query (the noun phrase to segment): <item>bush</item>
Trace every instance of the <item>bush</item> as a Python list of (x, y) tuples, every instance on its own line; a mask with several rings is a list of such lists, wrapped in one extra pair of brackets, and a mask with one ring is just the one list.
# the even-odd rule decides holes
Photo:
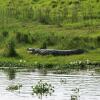
[(42, 100), (42, 96), (45, 96), (52, 95), (52, 94), (54, 91), (54, 87), (52, 85), (45, 82), (41, 82), (43, 81), (41, 80), (34, 86), (32, 86), (32, 90), (33, 94), (32, 92), (33, 96), (34, 94), (40, 98)]
[(16, 34), (16, 38), (17, 42), (22, 43), (27, 43), (28, 41), (28, 35), (18, 32)]
[(15, 49), (15, 45), (13, 40), (12, 40), (8, 41), (8, 42), (4, 51), (4, 56), (9, 57), (14, 57), (18, 56), (18, 55)]
[(3, 31), (2, 34), (4, 37), (7, 37), (9, 33), (7, 31)]

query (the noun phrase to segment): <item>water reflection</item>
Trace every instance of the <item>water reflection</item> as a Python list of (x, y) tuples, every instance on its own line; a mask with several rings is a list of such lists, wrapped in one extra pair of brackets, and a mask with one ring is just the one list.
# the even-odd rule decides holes
[(95, 73), (100, 74), (100, 66), (99, 68), (95, 68)]
[(8, 79), (11, 80), (15, 79), (16, 75), (16, 69), (14, 68), (8, 68), (4, 69), (4, 71), (7, 75)]
[(56, 70), (52, 72), (55, 74), (70, 74), (72, 70), (71, 69), (67, 69), (65, 70)]
[(44, 68), (43, 69), (39, 69), (38, 71), (41, 75), (46, 76), (48, 74), (48, 70)]

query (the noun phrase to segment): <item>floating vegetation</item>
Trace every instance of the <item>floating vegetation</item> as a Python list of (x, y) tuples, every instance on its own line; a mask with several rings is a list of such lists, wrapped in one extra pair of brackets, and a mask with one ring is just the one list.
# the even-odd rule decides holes
[(67, 80), (66, 78), (61, 78), (60, 81), (61, 84), (66, 84)]
[(72, 95), (71, 98), (71, 100), (78, 100), (76, 95)]
[(79, 93), (79, 88), (74, 88), (76, 89), (72, 89), (73, 93), (71, 96), (71, 100), (79, 100), (79, 96), (80, 98)]
[(48, 70), (44, 68), (42, 69), (40, 69), (38, 70), (41, 75), (46, 76), (48, 72)]
[(52, 72), (55, 74), (70, 74), (71, 69), (69, 68), (67, 69), (66, 67), (66, 70), (60, 69), (62, 70), (56, 70)]
[(6, 88), (6, 90), (11, 91), (15, 91), (19, 90), (20, 93), (20, 88), (22, 88), (22, 84), (18, 84), (16, 85), (11, 85)]
[(69, 65), (74, 67), (78, 66), (76, 67), (79, 67), (79, 69), (85, 69), (89, 67), (89, 65), (93, 64), (89, 61), (91, 60), (86, 59), (88, 60), (80, 61), (76, 61), (72, 62), (71, 61)]
[(10, 67), (15, 68), (13, 67), (22, 68), (32, 68), (36, 69), (34, 68), (41, 69), (47, 69), (52, 70), (53, 68), (54, 72), (55, 73), (62, 74), (66, 73), (64, 74), (69, 74), (71, 68), (72, 69), (89, 69), (95, 67), (93, 68), (98, 67), (100, 66), (100, 63), (98, 62), (93, 62), (89, 60), (77, 61), (72, 62), (65, 64), (61, 65), (63, 64), (59, 65), (61, 64), (52, 64), (48, 63), (44, 64), (37, 62), (30, 63), (25, 60), (21, 60), (17, 61), (13, 62), (15, 61), (0, 61), (0, 67), (4, 68), (5, 67)]
[(20, 68), (25, 67), (23, 68), (28, 67), (26, 68), (33, 66), (33, 65), (22, 62), (18, 62), (6, 61), (8, 62), (4, 61), (2, 62), (0, 62), (0, 67), (20, 67), (18, 68), (22, 67)]
[(45, 96), (52, 95), (53, 91), (54, 93), (54, 88), (51, 84), (45, 83), (47, 82), (43, 83), (41, 80), (36, 84), (38, 85), (32, 86), (32, 88), (33, 94), (32, 92), (33, 96), (35, 94), (36, 95), (42, 100), (42, 97)]

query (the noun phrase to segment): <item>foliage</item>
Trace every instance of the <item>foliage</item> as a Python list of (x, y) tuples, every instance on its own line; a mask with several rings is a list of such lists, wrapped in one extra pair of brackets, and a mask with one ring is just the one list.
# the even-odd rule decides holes
[(36, 40), (33, 40), (33, 38), (29, 32), (29, 34), (25, 34), (20, 32), (17, 32), (15, 37), (17, 42), (20, 43), (27, 43), (25, 44), (29, 43), (30, 43), (30, 44), (34, 42)]
[(15, 45), (13, 40), (12, 40), (8, 41), (8, 42), (4, 51), (4, 56), (9, 57), (14, 57), (18, 56), (18, 55), (15, 49)]
[(13, 91), (20, 90), (21, 87), (22, 89), (22, 84), (17, 84), (19, 85), (11, 85), (7, 87), (8, 92), (9, 91)]
[(45, 95), (46, 96), (50, 94), (50, 95), (54, 92), (54, 88), (51, 84), (45, 83), (44, 83), (40, 80), (37, 84), (36, 86), (32, 86), (33, 91), (33, 95), (36, 94), (41, 100), (43, 95), (44, 96)]
[(74, 91), (73, 95), (71, 95), (71, 100), (79, 100), (79, 89), (77, 88), (72, 90)]
[(10, 34), (6, 31), (3, 31), (2, 34), (5, 38), (6, 37)]
[[(10, 61), (6, 59), (6, 60), (3, 61), (0, 61), (0, 67), (9, 67), (9, 69), (8, 70), (6, 70), (8, 72), (8, 74), (10, 76), (9, 78), (12, 79), (12, 78), (10, 78), (10, 77), (13, 77), (14, 78), (15, 72), (17, 71), (13, 69), (13, 67), (19, 67), (19, 68), (27, 68), (27, 67), (31, 67), (32, 65), (31, 64), (27, 64), (27, 63), (19, 62), (19, 61), (17, 61), (17, 60), (13, 61), (13, 59), (11, 59), (11, 61)], [(13, 75), (13, 76), (10, 75)], [(8, 58), (9, 59), (9, 58)], [(34, 66), (33, 67), (34, 67)], [(12, 73), (12, 74), (11, 74)]]

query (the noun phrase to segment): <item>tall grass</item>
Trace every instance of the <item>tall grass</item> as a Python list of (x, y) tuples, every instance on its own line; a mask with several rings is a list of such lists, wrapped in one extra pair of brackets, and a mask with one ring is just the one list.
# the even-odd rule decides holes
[[(79, 49), (92, 50), (100, 47), (100, 36), (98, 35), (95, 37), (90, 36), (88, 35), (86, 36), (82, 35), (84, 36), (72, 35), (74, 36), (70, 35), (71, 36), (66, 35), (62, 36), (64, 35), (58, 35), (51, 32), (42, 32), (42, 31), (37, 33), (37, 32), (32, 33), (22, 32), (17, 32), (17, 31), (13, 33), (9, 33), (10, 34), (11, 34), (13, 35), (9, 35), (8, 36), (8, 32), (4, 31), (5, 32), (2, 32), (1, 36), (1, 40), (0, 44), (3, 45), (4, 43), (8, 43), (6, 44), (9, 45), (9, 40), (13, 39), (17, 47), (18, 45), (22, 46), (27, 44), (28, 45), (30, 45), (34, 47), (37, 45), (38, 48), (48, 48), (63, 49)], [(10, 45), (9, 49), (7, 45), (7, 47), (10, 51), (11, 48), (11, 50), (13, 49), (14, 51), (14, 45), (13, 43), (12, 45), (13, 41), (10, 41)]]
[[(44, 48), (65, 49), (78, 49), (93, 50), (99, 48), (100, 48), (100, 29), (99, 31), (100, 22), (99, 24), (100, 18), (100, 10), (99, 12), (100, 6), (100, 1), (98, 0), (42, 0), (33, 0), (35, 1), (27, 0), (10, 0), (6, 2), (6, 1), (1, 0), (0, 2), (2, 6), (0, 6), (0, 55), (4, 49), (5, 53), (9, 51), (9, 53), (7, 54), (14, 55), (15, 55), (15, 58), (17, 52), (14, 46), (10, 46), (10, 48), (9, 49), (7, 45), (5, 50), (5, 47), (6, 42), (8, 46), (8, 40), (12, 38), (13, 38), (14, 41), (19, 52), (18, 53), (27, 59), (31, 58), (33, 61), (33, 56), (26, 54), (26, 48), (29, 47)], [(54, 60), (49, 59), (51, 61), (55, 60), (55, 62), (57, 62), (55, 58), (51, 58)], [(10, 51), (14, 53), (15, 54), (10, 54)], [(62, 59), (58, 58), (58, 62)], [(40, 58), (42, 59), (42, 57), (39, 58), (37, 57), (41, 62)], [(89, 53), (88, 57), (91, 56)], [(84, 54), (82, 57), (84, 58)], [(27, 57), (25, 56), (29, 56), (29, 58)], [(47, 58), (44, 60), (47, 60), (48, 56)], [(35, 56), (34, 59), (36, 59)], [(96, 58), (99, 59), (99, 58), (100, 57)]]
[[(42, 1), (44, 2), (39, 4), (40, 0), (32, 2), (26, 1), (20, 0), (22, 1), (13, 0), (15, 1), (10, 0), (7, 4), (7, 1), (4, 7), (1, 6), (0, 9), (0, 15), (1, 19), (0, 19), (4, 25), (2, 26), (7, 26), (8, 22), (9, 22), (9, 18), (14, 18), (23, 22), (30, 20), (31, 21), (37, 21), (43, 24), (55, 24), (59, 26), (62, 26), (64, 22), (70, 23), (74, 23), (78, 22), (82, 24), (83, 20), (84, 22), (88, 21), (92, 26), (93, 22), (92, 19), (96, 20), (100, 18), (99, 10), (97, 9), (100, 9), (99, 4), (100, 6), (100, 2), (88, 0), (84, 1), (80, 1), (74, 0), (76, 1), (68, 0), (69, 1), (62, 0), (64, 1), (58, 0), (56, 1), (52, 0), (47, 2), (46, 0)], [(42, 5), (45, 4), (44, 6)]]

